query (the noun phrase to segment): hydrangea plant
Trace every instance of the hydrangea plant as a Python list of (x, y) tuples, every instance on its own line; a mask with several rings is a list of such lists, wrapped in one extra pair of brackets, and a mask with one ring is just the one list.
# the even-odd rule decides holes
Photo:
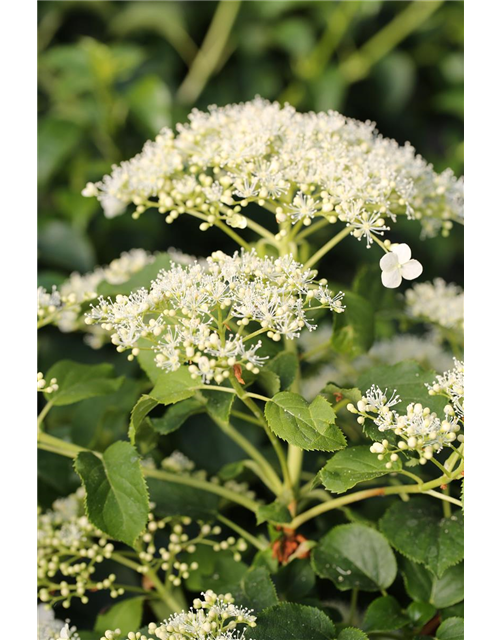
[[(446, 237), (463, 218), (463, 186), (449, 170), (439, 174), (409, 146), (381, 137), (372, 122), (360, 123), (333, 112), (304, 114), (257, 97), (252, 102), (191, 112), (188, 124), (161, 131), (139, 154), (83, 189), (83, 196), (97, 197), (109, 219), (131, 210), (134, 220), (153, 209), (169, 224), (187, 215), (201, 232), (215, 228), (235, 241), (234, 253), (212, 250), (197, 258), (173, 249), (152, 255), (138, 248), (87, 275), (74, 274), (57, 288), (38, 290), (38, 327), (55, 326), (64, 332), (83, 332), (86, 343), (103, 354), (101, 365), (62, 360), (36, 378), (42, 400), (38, 423), (38, 447), (53, 459), (70, 459), (82, 486), (39, 511), (39, 640), (79, 637), (75, 628), (55, 615), (99, 597), (103, 612), (79, 631), (83, 639), (174, 640), (361, 640), (369, 638), (463, 637), (462, 605), (464, 422), (463, 290), (441, 279), (425, 283), (418, 248), (390, 241), (393, 226), (403, 217), (421, 226), (422, 240), (439, 233)], [(380, 255), (378, 267), (362, 264), (352, 285), (340, 287), (342, 265), (335, 263), (335, 246), (355, 239)], [(323, 277), (322, 260), (340, 274), (332, 283)], [(419, 278), (403, 295), (391, 290)]]

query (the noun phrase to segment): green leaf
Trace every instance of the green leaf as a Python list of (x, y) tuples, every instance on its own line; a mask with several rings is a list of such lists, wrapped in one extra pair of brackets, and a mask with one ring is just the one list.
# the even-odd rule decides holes
[(436, 640), (464, 640), (464, 620), (461, 618), (456, 617), (445, 620), (438, 628), (436, 634)]
[(240, 582), (229, 588), (230, 592), (239, 606), (246, 607), (254, 610), (256, 614), (267, 608), (278, 604), (278, 599), (276, 594), (276, 590), (268, 572), (264, 567), (251, 567), (242, 578)]
[(256, 515), (257, 521), (257, 526), (265, 522), (279, 523), (288, 523), (292, 520), (290, 512), (286, 506), (278, 500), (275, 501), (267, 505), (259, 505)]
[(373, 384), (377, 385), (383, 390), (387, 389), (389, 395), (396, 390), (402, 401), (394, 407), (397, 412), (405, 412), (407, 405), (413, 402), (420, 402), (424, 407), (428, 407), (439, 414), (447, 403), (447, 399), (439, 396), (429, 396), (425, 383), (430, 384), (435, 378), (435, 372), (423, 370), (416, 362), (405, 361), (395, 365), (375, 367), (361, 374), (357, 384), (363, 393)]
[(392, 469), (386, 469), (386, 461), (380, 461), (375, 454), (371, 453), (368, 446), (362, 445), (348, 448), (335, 454), (319, 473), (320, 480), (326, 488), (334, 493), (342, 493), (353, 487), (359, 483), (383, 476), (396, 470), (401, 468), (401, 461), (394, 463)]
[(195, 398), (189, 398), (179, 402), (168, 408), (164, 415), (158, 418), (152, 418), (151, 423), (154, 430), (161, 435), (166, 435), (175, 431), (181, 427), (188, 418), (203, 411), (204, 407), (203, 403)]
[(202, 520), (210, 520), (216, 518), (218, 506), (220, 498), (217, 495), (204, 492), (192, 487), (148, 477), (148, 485), (151, 501), (155, 503), (155, 512), (161, 517), (175, 516), (180, 515)]
[(277, 589), (282, 600), (291, 601), (296, 601), (301, 599), (308, 595), (314, 587), (316, 580), (316, 576), (308, 558), (297, 558), (281, 567), (278, 572), (274, 577)]
[(374, 332), (375, 324), (373, 308), (369, 301), (357, 294), (350, 292), (345, 293), (344, 301), (346, 308), (343, 314), (334, 314), (333, 334), (331, 340), (332, 349), (340, 353), (347, 354), (353, 357), (366, 353), (372, 345), (374, 340)]
[(41, 224), (38, 235), (39, 259), (48, 266), (81, 272), (91, 271), (95, 264), (95, 254), (94, 249), (88, 237), (84, 231), (59, 220), (50, 220), (49, 222)]
[(104, 613), (98, 615), (95, 623), (94, 630), (102, 634), (106, 631), (111, 629), (113, 630), (117, 628), (124, 630), (136, 631), (141, 625), (144, 597), (135, 597), (123, 600), (112, 606)]
[(42, 118), (39, 126), (37, 139), (38, 143), (38, 182), (42, 185), (46, 184), (49, 180), (60, 168), (78, 144), (83, 133), (79, 126), (72, 122), (65, 120), (61, 120), (51, 117)]
[[(203, 391), (202, 394), (207, 400), (206, 407), (207, 412), (214, 420), (226, 423), (229, 421), (230, 414), (235, 395), (235, 394), (222, 391)], [(226, 385), (221, 385), (222, 388), (226, 388)]]
[(335, 636), (335, 626), (328, 616), (317, 608), (289, 603), (282, 603), (262, 611), (258, 617), (257, 626), (248, 630), (248, 640), (332, 640)]
[(180, 367), (178, 370), (161, 374), (156, 383), (149, 396), (154, 399), (159, 403), (166, 405), (173, 404), (182, 400), (192, 397), (200, 383), (200, 379), (194, 380), (189, 372), (187, 367)]
[(289, 392), (281, 392), (265, 404), (265, 414), (271, 430), (279, 437), (291, 444), (306, 450), (336, 451), (346, 446), (346, 440), (339, 428), (334, 424), (336, 415), (330, 404), (322, 396), (317, 396), (310, 405), (300, 395)]
[(338, 589), (342, 591), (358, 588), (363, 591), (376, 591), (388, 588), (395, 579), (397, 571), (396, 559), (387, 541), (381, 533), (367, 526), (359, 524), (347, 524), (335, 527), (328, 532), (319, 542), (313, 551), (312, 558), (313, 568), (319, 576), (333, 581)]
[(86, 490), (86, 509), (89, 519), (95, 526), (115, 539), (132, 546), (138, 536), (144, 529), (147, 523), (149, 508), (147, 488), (143, 477), (137, 452), (132, 445), (126, 442), (116, 442), (103, 452), (102, 459), (89, 452), (80, 452), (75, 461), (75, 469), (81, 478)]
[(424, 602), (415, 601), (410, 604), (407, 609), (407, 614), (411, 621), (414, 626), (422, 627), (424, 625), (433, 618), (436, 613), (436, 608), (432, 605), (428, 603)]
[(395, 598), (391, 596), (384, 596), (378, 598), (371, 602), (366, 611), (363, 628), (368, 632), (375, 632), (390, 631), (400, 629), (409, 623), (408, 619), (402, 612), (401, 607)]
[(360, 401), (362, 396), (361, 391), (357, 388), (343, 388), (339, 387), (333, 383), (328, 383), (321, 392), (331, 404), (334, 404), (341, 401), (342, 399), (346, 399), (356, 405), (358, 401)]
[(190, 591), (199, 592), (209, 589), (213, 589), (216, 593), (225, 593), (229, 591), (232, 586), (242, 580), (249, 568), (243, 561), (234, 559), (233, 554), (229, 551), (214, 551), (213, 548), (203, 545), (198, 545), (196, 551), (188, 556), (190, 562), (196, 561), (199, 566), (197, 570), (191, 570), (189, 576), (184, 583), (186, 588)]
[(142, 126), (146, 135), (155, 136), (164, 127), (170, 125), (171, 116), (170, 112), (171, 102), (171, 97), (170, 92), (166, 84), (157, 75), (147, 75), (139, 78), (131, 85), (126, 94), (131, 113)]
[(132, 444), (135, 444), (136, 435), (147, 416), (158, 404), (158, 403), (155, 399), (148, 395), (142, 395), (137, 402), (131, 412), (128, 435)]
[(356, 628), (350, 627), (342, 630), (338, 636), (338, 640), (368, 640), (368, 636), (362, 631)]
[(83, 364), (67, 360), (61, 360), (48, 370), (46, 377), (47, 381), (56, 377), (59, 389), (51, 394), (45, 394), (46, 399), (51, 401), (56, 406), (69, 405), (85, 399), (114, 393), (123, 383), (124, 377), (116, 378), (113, 366), (109, 364), (91, 365)]
[(399, 502), (392, 505), (386, 512), (380, 522), (380, 528), (395, 549), (413, 561), (424, 564), (428, 569), (438, 577), (442, 576), (445, 570), (461, 561), (464, 555), (464, 536), (463, 515), (460, 511), (450, 518), (443, 518), (441, 507), (423, 498), (413, 498), (408, 502)]
[(282, 351), (269, 361), (259, 374), (259, 380), (270, 396), (274, 396), (280, 391), (284, 391), (290, 388), (298, 372), (298, 358), (294, 353), (286, 351)]
[(421, 564), (416, 564), (403, 557), (401, 570), (403, 575), (406, 590), (409, 596), (415, 600), (429, 603), (440, 609), (448, 607), (461, 602), (464, 598), (464, 574), (463, 563), (451, 567), (446, 570), (440, 578), (436, 577)]

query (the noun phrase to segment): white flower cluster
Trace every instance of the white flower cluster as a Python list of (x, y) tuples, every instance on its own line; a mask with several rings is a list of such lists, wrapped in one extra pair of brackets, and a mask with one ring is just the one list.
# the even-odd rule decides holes
[(444, 406), (444, 416), (440, 417), (428, 408), (419, 403), (410, 403), (406, 408), (406, 414), (401, 415), (391, 408), (400, 402), (399, 396), (394, 391), (389, 399), (387, 395), (387, 390), (383, 391), (374, 384), (356, 405), (351, 404), (347, 405), (348, 410), (358, 415), (358, 422), (363, 425), (367, 418), (373, 421), (380, 432), (391, 431), (400, 439), (392, 446), (387, 439), (373, 443), (370, 449), (381, 460), (390, 457), (386, 465), (389, 470), (399, 458), (399, 452), (403, 451), (418, 452), (420, 464), (424, 464), (444, 447), (449, 446), (456, 440), (463, 441), (463, 435), (459, 433), (463, 426), (463, 402), (464, 398), (463, 375), (463, 363), (456, 361), (454, 369), (437, 378), (433, 385), (428, 385), (430, 395), (441, 394), (451, 399), (453, 403)]
[(438, 375), (432, 385), (427, 385), (430, 395), (443, 395), (451, 401), (454, 412), (459, 418), (463, 420), (464, 414), (464, 362), (454, 359), (454, 368), (446, 372), (442, 375)]
[(78, 329), (78, 319), (84, 303), (97, 298), (97, 288), (103, 281), (112, 284), (120, 284), (129, 280), (132, 275), (142, 269), (148, 264), (154, 261), (155, 257), (140, 249), (133, 249), (128, 252), (124, 252), (106, 267), (99, 267), (87, 274), (72, 273), (68, 279), (58, 288), (54, 286), (50, 292), (43, 287), (39, 287), (37, 291), (37, 314), (39, 327), (55, 323), (62, 332), (70, 332)]
[(416, 284), (405, 292), (407, 312), (410, 316), (441, 327), (459, 332), (463, 331), (464, 323), (464, 293), (462, 288), (452, 283), (446, 283), (442, 278), (437, 278), (432, 282), (428, 282)]
[(332, 111), (317, 113), (299, 113), (289, 105), (281, 106), (258, 97), (249, 102), (209, 108), (208, 112), (192, 111), (188, 124), (177, 126), (177, 136), (171, 129), (163, 129), (153, 141), (148, 141), (140, 154), (118, 166), (113, 166), (112, 173), (96, 184), (88, 183), (82, 194), (86, 196), (98, 196), (107, 217), (120, 216), (131, 202), (135, 205), (134, 218), (150, 207), (156, 207), (169, 224), (182, 214), (190, 214), (202, 220), (201, 230), (223, 221), (230, 226), (244, 228), (249, 222), (242, 212), (249, 202), (256, 201), (275, 215), (278, 223), (309, 225), (313, 218), (321, 217), (334, 224), (338, 219), (352, 227), (352, 233), (359, 239), (365, 238), (368, 246), (372, 244), (374, 235), (382, 235), (387, 230), (386, 219), (396, 220), (398, 215), (420, 220), (426, 234), (433, 235), (441, 228), (447, 234), (454, 220), (463, 220), (463, 184), (449, 169), (438, 175), (409, 144), (400, 147), (395, 141), (382, 137), (371, 122), (359, 122)]
[(59, 387), (57, 383), (57, 378), (52, 378), (47, 386), (47, 381), (46, 381), (42, 372), (37, 372), (37, 391), (51, 394), (50, 393), (57, 391)]
[[(104, 330), (112, 332), (111, 340), (119, 352), (131, 349), (129, 359), (133, 359), (144, 348), (154, 351), (157, 366), (167, 371), (174, 371), (187, 362), (193, 379), (200, 377), (205, 384), (213, 380), (219, 384), (230, 375), (230, 370), (238, 366), (257, 373), (265, 359), (257, 354), (262, 341), (252, 342), (253, 338), (264, 333), (271, 339), (278, 341), (283, 337), (290, 339), (297, 338), (305, 326), (310, 330), (317, 328), (307, 313), (323, 307), (342, 313), (342, 293), (334, 295), (327, 289), (325, 281), (315, 282), (316, 272), (305, 268), (290, 256), (260, 258), (254, 250), (242, 251), (231, 256), (217, 252), (207, 259), (206, 265), (196, 263), (186, 267), (174, 265), (167, 271), (161, 271), (149, 290), (141, 289), (126, 296), (117, 296), (115, 300), (100, 298), (99, 304), (86, 315), (86, 324), (99, 324)], [(258, 329), (248, 334), (247, 327), (254, 322)]]
[(114, 587), (115, 575), (111, 574), (105, 579), (94, 581), (93, 576), (97, 565), (110, 558), (114, 550), (114, 546), (105, 535), (93, 526), (84, 514), (84, 491), (80, 488), (75, 494), (56, 500), (52, 509), (38, 516), (38, 571), (39, 599), (50, 604), (61, 602), (64, 608), (69, 608), (72, 598), (78, 598), (85, 604), (89, 598), (85, 595), (88, 590), (109, 590), (112, 598), (123, 594), (123, 589)]
[[(130, 640), (244, 640), (246, 627), (252, 628), (256, 626), (256, 617), (251, 610), (235, 605), (231, 594), (217, 595), (211, 589), (201, 594), (203, 599), (195, 599), (192, 608), (187, 612), (182, 612), (172, 615), (161, 624), (152, 623), (148, 625), (148, 636), (139, 632), (129, 632), (126, 637)], [(121, 635), (120, 629), (106, 631), (101, 640), (114, 640)], [(237, 627), (241, 625), (243, 629)]]
[(37, 616), (37, 640), (79, 640), (76, 627), (70, 625), (69, 621), (64, 622), (55, 618), (55, 614), (53, 610), (44, 605), (38, 605)]

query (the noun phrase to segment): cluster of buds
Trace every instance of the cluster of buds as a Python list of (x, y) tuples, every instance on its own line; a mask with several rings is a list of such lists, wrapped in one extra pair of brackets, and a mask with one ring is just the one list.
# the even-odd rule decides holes
[[(447, 372), (442, 376), (438, 376), (436, 382), (428, 387), (430, 396), (440, 392), (444, 395), (454, 393), (452, 403), (445, 406), (443, 412), (445, 416), (439, 416), (429, 408), (419, 403), (410, 403), (406, 408), (406, 414), (399, 414), (391, 407), (400, 403), (400, 399), (395, 391), (388, 398), (387, 390), (383, 391), (374, 384), (356, 405), (348, 404), (347, 409), (358, 416), (357, 420), (359, 424), (364, 424), (367, 419), (372, 420), (380, 432), (391, 432), (397, 437), (391, 442), (387, 439), (371, 444), (370, 451), (377, 455), (379, 460), (387, 460), (386, 465), (387, 469), (391, 469), (394, 463), (398, 461), (400, 452), (416, 452), (422, 465), (431, 459), (445, 447), (452, 446), (455, 441), (463, 442), (463, 436), (461, 432), (463, 425), (463, 386), (460, 382), (460, 376), (463, 376), (463, 364), (457, 362), (455, 369)], [(461, 397), (455, 397), (461, 391)]]
[(57, 391), (59, 387), (57, 383), (57, 378), (52, 378), (48, 385), (42, 372), (37, 372), (37, 391), (47, 393), (49, 394)]
[(115, 585), (116, 576), (111, 572), (105, 579), (94, 580), (96, 567), (113, 556), (114, 546), (108, 537), (91, 524), (84, 514), (83, 504), (84, 492), (80, 489), (75, 494), (56, 500), (53, 505), (53, 509), (38, 515), (38, 567), (39, 599), (44, 603), (54, 604), (60, 602), (64, 608), (69, 608), (73, 597), (84, 603), (88, 602), (87, 592), (97, 590), (109, 590), (111, 597), (115, 598), (124, 593), (124, 589)]

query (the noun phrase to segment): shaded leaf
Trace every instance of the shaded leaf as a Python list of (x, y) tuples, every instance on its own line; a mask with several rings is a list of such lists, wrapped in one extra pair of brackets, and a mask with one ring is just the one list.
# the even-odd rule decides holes
[(123, 600), (113, 605), (106, 611), (98, 615), (95, 623), (94, 630), (102, 634), (108, 630), (117, 628), (131, 630), (137, 630), (140, 626), (142, 618), (142, 614), (144, 601), (144, 597), (136, 597)]
[(464, 534), (463, 515), (460, 511), (450, 518), (443, 518), (440, 506), (418, 497), (405, 502), (394, 503), (386, 512), (380, 522), (380, 528), (395, 549), (413, 561), (424, 564), (428, 569), (438, 577), (442, 576), (445, 570), (461, 561), (464, 555)]
[(364, 622), (364, 628), (367, 632), (390, 631), (400, 629), (409, 623), (408, 619), (402, 612), (401, 607), (395, 598), (391, 596), (383, 596), (372, 601), (366, 610)]
[(280, 523), (288, 523), (292, 520), (290, 512), (286, 506), (278, 500), (275, 500), (274, 502), (267, 505), (259, 505), (256, 513), (257, 523), (258, 525), (265, 522)]
[(258, 618), (257, 626), (248, 630), (248, 640), (295, 640), (332, 640), (335, 636), (335, 627), (332, 621), (319, 609), (312, 607), (289, 603), (282, 603), (262, 611)]
[(118, 390), (124, 381), (124, 377), (116, 378), (114, 369), (111, 364), (88, 365), (68, 360), (61, 360), (48, 370), (46, 377), (47, 381), (53, 378), (57, 378), (58, 390), (50, 394), (45, 394), (46, 399), (51, 401), (56, 406), (60, 406), (72, 404), (88, 398), (110, 394)]
[(456, 617), (454, 618), (450, 618), (444, 621), (438, 628), (436, 634), (436, 640), (464, 640), (464, 619)]
[(313, 568), (319, 576), (333, 581), (338, 589), (343, 591), (355, 588), (365, 591), (376, 591), (388, 588), (395, 579), (397, 571), (396, 559), (387, 541), (381, 533), (369, 527), (359, 524), (348, 524), (335, 527), (324, 536), (313, 550), (312, 559)]

